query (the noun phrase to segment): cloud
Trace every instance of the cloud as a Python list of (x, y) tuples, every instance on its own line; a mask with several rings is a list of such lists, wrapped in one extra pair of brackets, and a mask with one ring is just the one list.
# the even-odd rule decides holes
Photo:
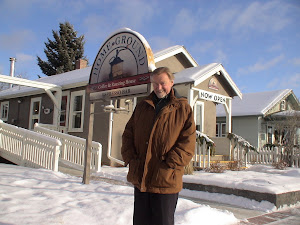
[(291, 88), (295, 89), (300, 87), (300, 73), (294, 75), (289, 77), (284, 77), (286, 78), (282, 80), (281, 85), (283, 87), (287, 88)]
[(299, 66), (300, 64), (300, 58), (295, 58), (291, 60), (290, 59), (290, 63), (291, 63), (296, 66)]
[(117, 22), (116, 26), (122, 27), (126, 26), (130, 26), (129, 28), (138, 30), (145, 26), (148, 21), (151, 21), (152, 18), (155, 13), (155, 10), (157, 7), (155, 2), (147, 1), (133, 0), (127, 1), (129, 0), (120, 0), (116, 5), (115, 3), (117, 13), (115, 14), (118, 19), (116, 20)]
[(187, 37), (193, 35), (198, 29), (198, 24), (197, 22), (198, 20), (195, 15), (194, 17), (195, 14), (187, 9), (181, 9), (179, 13), (176, 15), (175, 16), (172, 28), (170, 30), (170, 35), (172, 36), (176, 36)]
[(237, 72), (238, 75), (248, 74), (250, 73), (254, 73), (266, 70), (276, 65), (286, 57), (282, 54), (274, 58), (269, 60), (270, 61), (263, 61), (261, 60), (253, 65), (251, 65), (246, 68), (239, 68)]
[(99, 42), (99, 40), (102, 40), (107, 37), (107, 35), (111, 33), (113, 28), (112, 27), (113, 25), (109, 19), (108, 21), (108, 18), (104, 16), (94, 14), (90, 14), (84, 19), (83, 24), (86, 30), (85, 32), (85, 36), (86, 40), (94, 42), (96, 41)]
[(282, 44), (277, 43), (277, 44), (272, 45), (268, 50), (270, 52), (281, 51), (283, 48)]
[(290, 9), (289, 5), (281, 1), (270, 1), (266, 2), (254, 2), (250, 4), (247, 8), (241, 11), (237, 17), (233, 22), (233, 31), (246, 30), (253, 30), (261, 32), (276, 32), (282, 29), (286, 26), (291, 22), (289, 15), (289, 9)]
[[(199, 29), (205, 30), (226, 31), (230, 31), (235, 34), (244, 35), (245, 33), (254, 32), (264, 33), (271, 32), (277, 32), (281, 30), (291, 23), (293, 17), (289, 16), (293, 13), (293, 9), (288, 2), (273, 0), (275, 1), (240, 1), (235, 4), (228, 4), (226, 0), (224, 4), (220, 3), (213, 11), (205, 11), (199, 8), (198, 12), (199, 18), (197, 18), (199, 22)], [(183, 19), (182, 23), (186, 22)]]
[(275, 78), (273, 79), (267, 84), (267, 88), (273, 89), (272, 88), (278, 87), (279, 82), (280, 84), (280, 79), (279, 78)]
[(225, 53), (220, 49), (218, 49), (215, 53), (216, 55), (215, 62), (222, 63), (226, 63), (227, 61), (227, 57), (226, 53)]
[(155, 36), (155, 37), (148, 38), (150, 39), (146, 41), (150, 42), (149, 43), (151, 47), (153, 52), (156, 52), (169, 47), (175, 45), (174, 41), (173, 41), (170, 39), (166, 37)]
[(295, 90), (300, 88), (300, 73), (297, 73), (297, 74), (290, 76), (284, 76), (283, 75), (284, 79), (275, 78), (268, 83), (267, 86), (269, 88), (276, 88), (274, 87), (280, 88), (295, 89)]
[(17, 53), (16, 55), (16, 59), (21, 62), (25, 63), (30, 61), (34, 61), (36, 60), (36, 56), (35, 58), (34, 56), (22, 53)]
[(11, 50), (20, 50), (29, 45), (28, 44), (28, 43), (33, 42), (36, 38), (34, 33), (30, 30), (17, 30), (7, 34), (1, 34), (0, 37), (0, 49)]
[[(125, 27), (135, 30), (147, 29), (146, 23), (151, 20), (154, 15), (155, 3), (150, 3), (142, 1), (135, 0), (129, 1), (120, 0), (116, 0), (113, 8), (111, 1), (104, 1), (99, 9), (99, 13), (88, 14), (85, 18), (83, 22), (83, 26), (85, 29), (85, 36), (87, 40), (92, 41), (97, 41), (106, 39), (112, 32), (118, 29)], [(110, 16), (107, 15), (109, 9)], [(110, 19), (115, 16), (115, 19)]]
[(199, 28), (202, 30), (211, 30), (209, 29), (218, 30), (227, 30), (236, 18), (240, 12), (239, 8), (233, 5), (228, 9), (225, 7), (216, 8), (213, 12), (209, 12), (199, 9), (198, 12), (199, 18), (200, 16), (199, 23)]

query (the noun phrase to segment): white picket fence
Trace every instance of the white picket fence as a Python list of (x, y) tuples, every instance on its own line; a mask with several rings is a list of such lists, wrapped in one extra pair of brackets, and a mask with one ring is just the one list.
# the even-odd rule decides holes
[[(84, 170), (84, 163), (86, 144), (86, 139), (66, 134), (53, 130), (48, 129), (49, 126), (42, 124), (36, 123), (34, 126), (34, 131), (41, 134), (54, 138), (58, 140), (62, 143), (61, 149), (60, 160), (61, 162), (74, 168), (80, 170)], [(98, 142), (93, 141), (91, 148), (91, 169), (97, 172), (101, 172), (102, 149), (102, 145)]]
[(49, 169), (54, 171), (58, 171), (58, 165), (61, 142), (54, 138), (50, 137), (31, 131), (5, 123), (0, 119), (0, 156), (1, 156), (16, 164), (29, 167), (36, 168), (44, 168)]
[(262, 148), (255, 151), (249, 150), (247, 153), (243, 146), (238, 146), (238, 147), (234, 149), (233, 158), (234, 156), (233, 160), (240, 160), (244, 162), (245, 166), (249, 164), (253, 164), (272, 165), (273, 163), (277, 163), (283, 160), (287, 160), (289, 156), (292, 164), (291, 166), (293, 167), (300, 168), (300, 156), (299, 149), (294, 148), (292, 152), (292, 154), (288, 155), (289, 154), (285, 151), (284, 146), (268, 147)]

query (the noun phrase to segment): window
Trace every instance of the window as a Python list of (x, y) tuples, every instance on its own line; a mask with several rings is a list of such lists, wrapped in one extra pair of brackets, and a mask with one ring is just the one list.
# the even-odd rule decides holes
[(7, 101), (3, 102), (1, 102), (1, 120), (6, 121), (8, 120), (9, 104), (9, 102)]
[(284, 100), (282, 100), (280, 104), (280, 110), (282, 111), (286, 110), (286, 101)]
[(226, 135), (226, 123), (221, 123), (221, 130), (220, 135), (221, 137), (225, 137)]
[(68, 122), (67, 117), (68, 119), (69, 99), (69, 92), (64, 92), (62, 96), (61, 107), (60, 122), (60, 126), (66, 127), (68, 126)]
[(217, 123), (216, 126), (216, 137), (225, 137), (226, 135), (226, 123)]
[(221, 124), (217, 123), (216, 124), (216, 137), (220, 137), (220, 132), (219, 134), (220, 130), (219, 125)]
[(34, 124), (39, 122), (40, 118), (41, 104), (41, 97), (36, 97), (38, 98), (32, 98), (31, 101), (30, 110), (30, 114), (29, 129), (34, 129)]
[(267, 143), (269, 144), (273, 144), (273, 127), (271, 126), (267, 126)]
[(197, 103), (196, 101), (195, 110), (195, 114), (194, 112), (195, 117), (196, 129), (197, 130), (201, 132), (203, 132), (204, 113), (204, 103), (199, 101)]
[(85, 97), (85, 92), (83, 89), (82, 91), (78, 91), (74, 92), (71, 93), (70, 106), (70, 110), (69, 127), (69, 131), (72, 132), (82, 132), (83, 130), (84, 113)]

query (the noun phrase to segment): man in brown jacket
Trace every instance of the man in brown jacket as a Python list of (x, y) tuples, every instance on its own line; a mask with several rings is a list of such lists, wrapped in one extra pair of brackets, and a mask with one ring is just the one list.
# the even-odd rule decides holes
[(192, 109), (185, 98), (179, 96), (173, 87), (174, 81), (174, 76), (167, 67), (163, 67), (155, 69), (150, 77), (153, 88), (153, 92), (137, 105), (132, 116), (126, 126), (122, 138), (122, 144), (121, 153), (126, 166), (129, 164), (129, 171), (126, 179), (133, 184), (135, 188), (134, 193), (134, 206), (133, 225), (174, 225), (174, 215), (178, 198), (178, 194), (182, 188), (183, 183), (182, 178), (184, 171), (184, 167), (189, 163), (193, 156), (195, 147), (196, 139), (195, 126)]

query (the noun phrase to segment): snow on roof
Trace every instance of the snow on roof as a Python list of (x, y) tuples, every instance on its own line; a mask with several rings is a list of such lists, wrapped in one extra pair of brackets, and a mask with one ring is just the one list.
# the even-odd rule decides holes
[[(92, 67), (85, 67), (87, 68), (79, 69), (75, 70), (64, 73), (51, 76), (48, 76), (37, 79), (36, 81), (40, 81), (45, 83), (49, 83), (58, 85), (62, 87), (62, 90), (68, 89), (76, 87), (84, 86), (88, 85), (91, 68)], [(44, 91), (45, 90), (36, 88), (24, 86), (15, 86), (15, 87), (1, 91), (0, 94), (0, 99), (12, 97), (18, 97), (26, 95), (32, 95), (37, 94), (44, 93)]]
[(185, 69), (175, 74), (174, 73), (175, 79), (175, 84), (180, 83), (194, 82), (205, 76), (205, 75), (211, 71), (216, 67), (220, 65), (219, 63), (212, 63), (210, 64), (209, 64), (202, 66), (193, 67)]
[[(293, 90), (290, 89), (285, 89), (281, 90), (269, 91), (265, 92), (249, 93), (243, 94), (243, 99), (234, 98), (232, 101), (232, 116), (241, 116), (260, 115), (264, 116), (263, 115), (276, 104), (288, 94)], [(219, 104), (216, 108), (216, 113), (217, 117), (225, 117), (226, 115), (223, 105)]]
[(196, 86), (215, 74), (218, 73), (223, 76), (234, 91), (236, 96), (239, 96), (239, 98), (242, 98), (242, 94), (238, 88), (224, 68), (221, 63), (212, 63), (206, 65), (188, 68), (181, 71), (175, 74), (174, 73), (175, 79), (175, 84), (182, 83), (193, 83), (195, 87)]
[[(198, 66), (195, 61), (194, 61), (195, 67), (188, 68), (175, 74), (175, 83), (183, 83), (192, 82), (195, 86), (216, 73), (220, 71), (226, 79), (233, 89), (237, 95), (241, 98), (242, 94), (241, 93), (228, 74), (220, 63), (213, 63), (202, 66)], [(47, 76), (36, 80), (41, 82), (55, 84), (61, 86), (63, 90), (69, 89), (77, 87), (83, 87), (88, 85), (91, 70), (91, 66), (85, 68), (71, 71), (64, 73), (51, 76)], [(21, 86), (17, 86), (10, 89), (7, 89), (0, 92), (0, 99), (14, 98), (23, 96), (34, 95), (44, 93), (43, 89)], [(184, 53), (187, 57), (190, 56), (183, 46), (177, 45), (163, 50), (158, 52), (154, 54), (155, 62), (157, 58), (166, 56), (171, 57), (169, 56), (177, 54), (180, 52)], [(192, 58), (187, 58), (192, 62), (193, 60)]]
[(184, 46), (180, 45), (175, 45), (154, 53), (154, 57), (155, 63), (156, 63), (170, 57), (171, 56), (181, 53), (185, 55), (186, 57), (194, 67), (198, 66), (198, 64), (195, 60), (189, 53), (185, 48)]

